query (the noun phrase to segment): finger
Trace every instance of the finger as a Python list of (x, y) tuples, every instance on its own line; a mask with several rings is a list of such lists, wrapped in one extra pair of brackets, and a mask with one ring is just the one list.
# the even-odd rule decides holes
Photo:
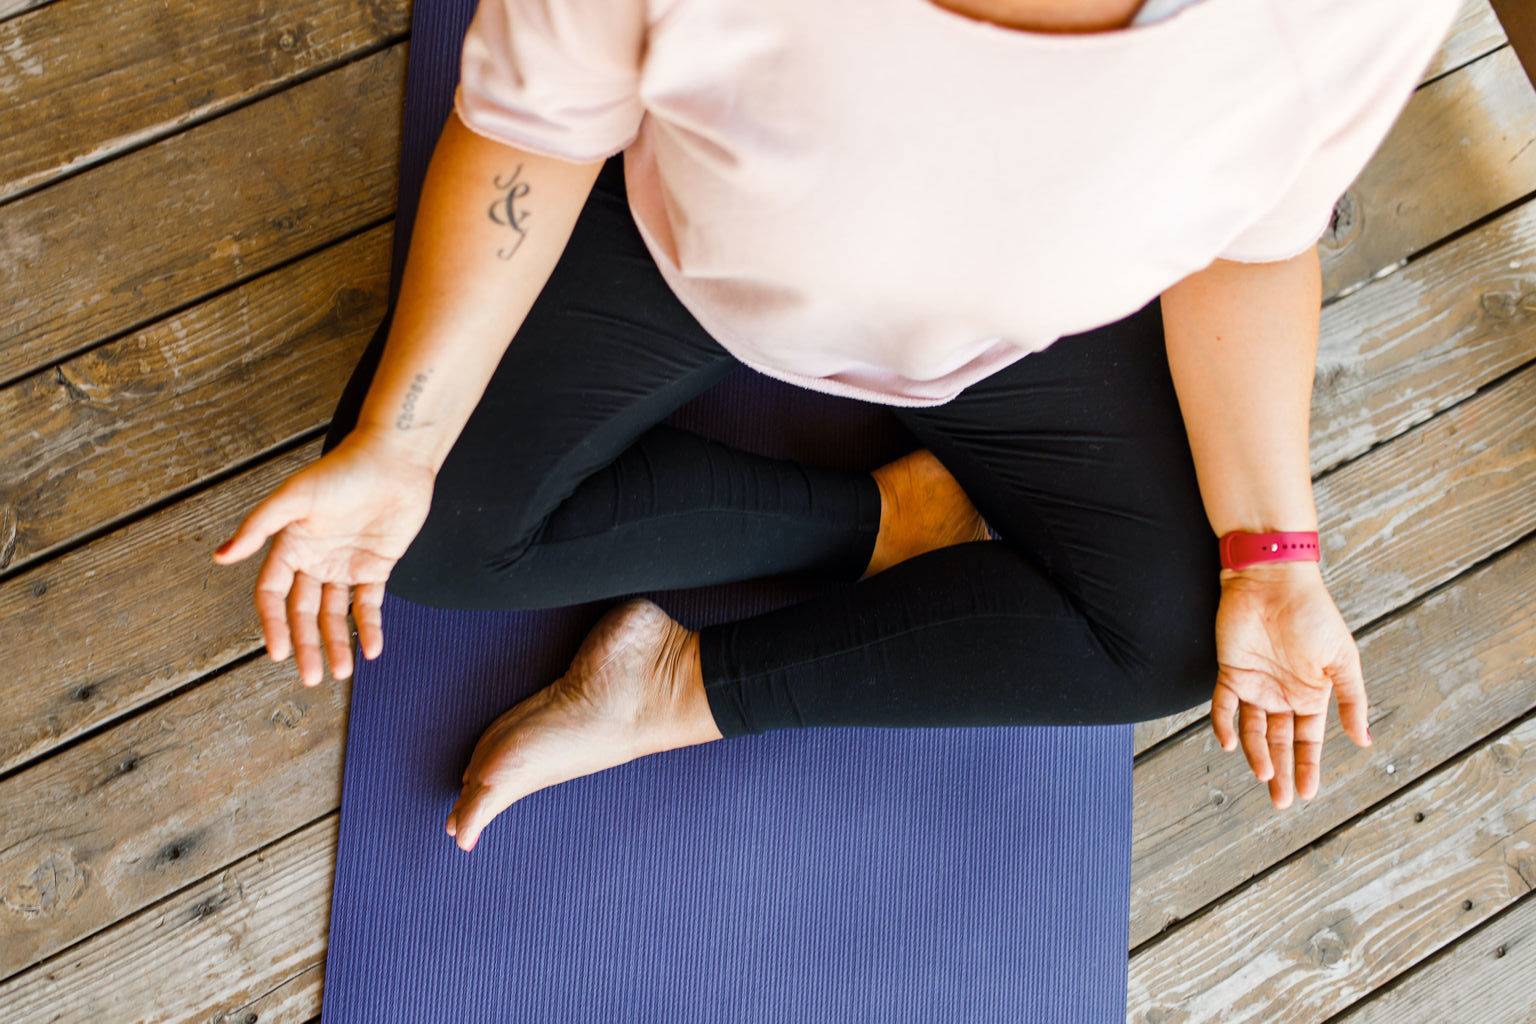
[(372, 659), (377, 658), (382, 651), (383, 641), (381, 608), (384, 592), (384, 584), (361, 584), (354, 589), (353, 617), (357, 625), (360, 644), (365, 657)]
[(1322, 714), (1295, 715), (1295, 731), (1294, 748), (1296, 764), (1296, 793), (1302, 800), (1309, 800), (1315, 796), (1320, 784), (1320, 760), (1326, 725), (1326, 716)]
[(1328, 672), (1332, 680), (1338, 705), (1341, 725), (1344, 731), (1359, 746), (1366, 747), (1372, 744), (1368, 723), (1368, 702), (1357, 644), (1351, 643), (1348, 651), (1339, 664), (1329, 666)]
[(254, 602), (261, 622), (264, 639), (271, 659), (279, 662), (288, 657), (291, 651), (291, 641), (286, 611), (286, 604), (294, 578), (294, 571), (281, 552), (281, 540), (274, 544), (262, 566), (255, 585)]
[(221, 565), (239, 561), (258, 550), (266, 540), (303, 514), (302, 500), (297, 497), (296, 490), (286, 485), (281, 486), (251, 510), (232, 535), (214, 551), (214, 560)]
[(350, 598), (350, 588), (346, 584), (327, 581), (322, 585), (320, 619), (320, 627), (333, 677), (339, 680), (349, 678), (353, 670), (352, 641), (347, 615)]
[(1210, 719), (1213, 730), (1222, 749), (1228, 751), (1234, 750), (1237, 745), (1237, 735), (1233, 726), (1233, 717), (1237, 713), (1239, 702), (1236, 692), (1223, 683), (1218, 683), (1213, 694), (1210, 715)]
[(289, 625), (292, 636), (296, 661), (301, 681), (306, 686), (315, 686), (323, 679), (323, 666), (320, 650), (320, 639), (317, 618), (321, 594), (321, 584), (307, 573), (297, 572), (287, 605)]
[(1270, 795), (1276, 808), (1284, 809), (1293, 802), (1295, 789), (1294, 718), (1292, 712), (1274, 712), (1267, 715), (1267, 742), (1274, 773), (1270, 783)]
[(1239, 710), (1239, 737), (1246, 758), (1256, 777), (1261, 781), (1267, 781), (1272, 777), (1273, 771), (1266, 742), (1266, 715), (1262, 709), (1248, 702), (1241, 702)]

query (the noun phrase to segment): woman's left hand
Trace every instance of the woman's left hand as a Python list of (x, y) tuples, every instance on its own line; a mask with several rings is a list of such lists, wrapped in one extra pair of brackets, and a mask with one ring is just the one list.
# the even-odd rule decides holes
[[(1267, 781), (1275, 808), (1289, 807), (1295, 794), (1310, 800), (1319, 787), (1321, 753), (1330, 693), (1336, 694), (1342, 728), (1358, 746), (1369, 747), (1368, 708), (1358, 649), (1352, 635), (1325, 586), (1317, 561), (1274, 562), (1222, 572), (1222, 593), (1216, 619), (1218, 673), (1211, 711), (1212, 727), (1223, 749), (1232, 751), (1240, 740), (1250, 767), (1261, 781)], [(1238, 713), (1238, 733), (1233, 734), (1233, 712)]]

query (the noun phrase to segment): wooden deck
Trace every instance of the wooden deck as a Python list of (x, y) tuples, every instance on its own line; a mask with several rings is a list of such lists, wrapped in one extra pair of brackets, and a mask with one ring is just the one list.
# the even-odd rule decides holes
[[(213, 5), (184, 0), (0, 0), (0, 624), (0, 1020), (30, 1022), (305, 1022), (319, 1014), (347, 686), (307, 689), (263, 656), (249, 596), (258, 558), (236, 569), (214, 567), (208, 554), (253, 503), (316, 452), (341, 385), (384, 310), (408, 25), (405, 0), (289, 0)], [(1209, 1021), (1526, 1024), (1536, 1020), (1536, 275), (1536, 97), (1486, 0), (1472, 0), (1390, 138), (1344, 199), (1330, 239), (1313, 447), (1327, 580), (1361, 643), (1377, 742), (1368, 757), (1331, 730), (1317, 799), (1277, 814), (1239, 756), (1221, 752), (1196, 714), (1138, 730), (1130, 1019), (1145, 1024)]]

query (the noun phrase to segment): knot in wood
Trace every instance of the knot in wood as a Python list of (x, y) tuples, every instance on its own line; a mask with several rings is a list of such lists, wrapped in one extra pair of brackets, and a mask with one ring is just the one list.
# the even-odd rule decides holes
[(1312, 935), (1307, 944), (1306, 951), (1306, 958), (1318, 967), (1329, 969), (1340, 966), (1345, 960), (1348, 947), (1347, 938), (1332, 926), (1327, 926)]

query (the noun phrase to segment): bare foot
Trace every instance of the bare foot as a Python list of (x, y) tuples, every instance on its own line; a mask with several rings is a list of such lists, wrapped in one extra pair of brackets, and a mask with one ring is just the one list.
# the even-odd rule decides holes
[(863, 578), (871, 576), (902, 561), (928, 551), (964, 542), (989, 539), (988, 526), (953, 476), (929, 450), (919, 449), (875, 470), (873, 475), (880, 490), (882, 503), (881, 520), (875, 547)]
[(636, 598), (617, 604), (594, 625), (563, 676), (511, 708), (492, 723), (477, 744), (463, 778), (461, 794), (444, 825), (461, 849), (471, 851), (487, 824), (513, 802), (540, 789), (624, 763), (647, 754), (722, 738), (707, 707), (698, 660), (698, 634), (679, 625), (652, 601)]

